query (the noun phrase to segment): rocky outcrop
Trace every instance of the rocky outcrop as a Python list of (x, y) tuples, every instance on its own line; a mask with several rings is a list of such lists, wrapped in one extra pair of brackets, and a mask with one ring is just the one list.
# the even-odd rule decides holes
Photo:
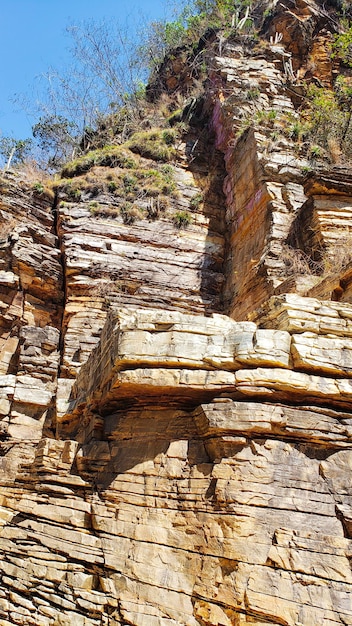
[(0, 207), (1, 227), (1, 269), (0, 273), (1, 289), (0, 293), (1, 319), (0, 325), (1, 365), (1, 396), (0, 436), (2, 441), (0, 461), (2, 482), (14, 477), (19, 461), (33, 459), (35, 446), (41, 439), (44, 432), (50, 431), (50, 426), (54, 404), (60, 357), (59, 345), (63, 299), (62, 285), (63, 279), (61, 259), (52, 210), (53, 197), (37, 192), (35, 188), (10, 175), (1, 181), (2, 198)]
[[(209, 35), (209, 77), (204, 94), (186, 105), (194, 117), (186, 136), (178, 141), (172, 166), (123, 148), (123, 158), (109, 166), (67, 166), (73, 177), (56, 183), (56, 195), (11, 173), (1, 179), (0, 236), (0, 625), (47, 626), (203, 626), (352, 624), (351, 583), (352, 496), (350, 476), (352, 461), (352, 337), (351, 266), (346, 255), (338, 265), (335, 249), (342, 230), (348, 240), (351, 203), (350, 179), (347, 168), (327, 167), (306, 176), (307, 162), (288, 135), (275, 136), (272, 122), (283, 114), (295, 119), (299, 77), (311, 73), (313, 56), (327, 86), (335, 68), (325, 49), (337, 24), (330, 26), (328, 10), (308, 1), (272, 3), (271, 27), (265, 19), (269, 40), (253, 52), (247, 39), (219, 40), (215, 31)], [(159, 87), (172, 91), (184, 75), (183, 94), (189, 87), (189, 73), (174, 59)], [(297, 278), (286, 248), (309, 261)], [(282, 43), (275, 38), (281, 16), (287, 27)], [(294, 76), (287, 74), (290, 57)]]
[[(59, 191), (58, 217), (59, 231), (66, 270), (67, 302), (64, 315), (64, 347), (62, 375), (71, 378), (86, 359), (98, 339), (106, 317), (107, 305), (113, 302), (121, 306), (140, 306), (181, 310), (197, 313), (216, 311), (221, 308), (223, 276), (222, 268), (225, 251), (223, 208), (224, 199), (218, 183), (213, 181), (215, 169), (210, 175), (195, 175), (188, 167), (170, 166), (173, 189), (171, 196), (156, 197), (153, 189), (134, 192), (136, 202), (132, 210), (140, 212), (137, 220), (131, 210), (132, 204), (125, 201), (105, 187), (110, 168), (99, 172), (99, 186), (89, 183), (79, 203), (68, 201), (65, 188)], [(151, 177), (156, 174), (162, 175), (162, 166), (157, 171), (155, 162), (144, 159), (138, 161), (138, 170), (126, 170), (125, 179), (137, 180), (135, 172)], [(190, 222), (185, 229), (174, 220), (185, 215)], [(197, 181), (200, 177), (203, 186), (201, 190)], [(130, 214), (123, 214), (126, 204)]]
[(352, 367), (348, 352), (352, 306), (289, 296), (272, 300), (257, 320), (262, 329), (252, 322), (235, 322), (224, 316), (202, 317), (162, 311), (128, 310), (110, 314), (100, 341), (81, 370), (72, 391), (68, 411), (62, 412), (57, 425), (58, 437), (41, 439), (32, 462), (22, 466), (11, 489), (2, 488), (1, 515), (2, 523), (1, 544), (6, 556), (0, 566), (3, 588), (2, 612), (10, 617), (1, 623), (49, 624), (58, 623), (103, 623), (104, 615), (115, 623), (233, 624), (244, 623), (310, 624), (320, 620), (327, 624), (348, 623), (351, 618), (350, 598), (351, 576), (349, 563), (351, 527), (350, 495)]

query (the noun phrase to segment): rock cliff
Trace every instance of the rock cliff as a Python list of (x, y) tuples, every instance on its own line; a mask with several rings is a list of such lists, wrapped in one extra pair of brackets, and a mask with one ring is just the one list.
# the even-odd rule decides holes
[(187, 49), (166, 60), (149, 88), (154, 107), (162, 94), (184, 103), (182, 132), (145, 130), (143, 135), (67, 165), (54, 191), (31, 183), (18, 173), (5, 173), (1, 179), (0, 228), (0, 625), (57, 626), (238, 626), (243, 625), (332, 626), (352, 624), (351, 574), (352, 526), (352, 358), (351, 237), (352, 183), (348, 162), (336, 164), (324, 154), (321, 162), (295, 136), (305, 81), (317, 81), (332, 90), (339, 62), (328, 47), (341, 26), (333, 2), (257, 2), (258, 40), (249, 34), (211, 32), (201, 47), (206, 74), (193, 85)]

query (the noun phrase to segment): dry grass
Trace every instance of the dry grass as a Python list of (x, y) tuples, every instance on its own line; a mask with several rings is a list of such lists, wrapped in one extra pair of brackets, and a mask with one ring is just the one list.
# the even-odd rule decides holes
[(312, 262), (309, 256), (299, 249), (294, 248), (288, 245), (282, 245), (282, 254), (281, 258), (285, 266), (287, 273), (291, 273), (293, 275), (297, 275), (312, 274)]
[(30, 160), (16, 166), (16, 170), (24, 179), (30, 183), (34, 183), (38, 182), (42, 183), (44, 187), (49, 186), (52, 180), (52, 176), (39, 167), (35, 161)]
[(321, 263), (323, 275), (336, 274), (340, 273), (348, 265), (352, 262), (352, 232), (346, 231), (337, 240), (335, 245), (328, 249), (323, 256)]
[(120, 216), (120, 211), (118, 207), (108, 206), (100, 204), (97, 202), (90, 202), (88, 206), (90, 213), (95, 216), (100, 217), (112, 218), (116, 218)]
[(347, 231), (337, 239), (337, 243), (326, 249), (321, 251), (321, 259), (317, 262), (300, 249), (293, 248), (287, 244), (282, 247), (282, 259), (286, 268), (286, 272), (292, 275), (315, 275), (324, 278), (334, 274), (340, 274), (352, 261), (352, 232)]
[(66, 164), (62, 171), (62, 178), (71, 178), (87, 172), (97, 165), (102, 166), (115, 168), (116, 167), (131, 169), (137, 167), (138, 163), (132, 153), (124, 146), (108, 145), (103, 148), (92, 151)]
[(172, 129), (166, 129), (162, 130), (158, 129), (152, 129), (152, 130), (135, 133), (129, 140), (126, 145), (130, 150), (146, 158), (149, 158), (157, 161), (168, 162), (173, 160), (176, 156), (176, 152), (174, 145), (178, 134)]
[(131, 203), (127, 202), (120, 206), (120, 211), (124, 224), (129, 225), (133, 224), (137, 219), (143, 219), (144, 213), (139, 207)]
[(19, 224), (20, 222), (13, 217), (11, 217), (4, 219), (4, 215), (0, 214), (0, 240), (5, 241), (3, 240), (7, 240), (9, 236)]

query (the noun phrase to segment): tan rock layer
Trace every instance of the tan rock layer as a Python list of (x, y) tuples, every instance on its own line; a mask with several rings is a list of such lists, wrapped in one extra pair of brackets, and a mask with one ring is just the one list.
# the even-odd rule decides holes
[[(202, 398), (211, 398), (222, 393), (239, 399), (246, 396), (267, 398), (298, 403), (304, 401), (349, 409), (352, 397), (352, 347), (350, 340), (332, 336), (332, 331), (340, 332), (348, 326), (352, 311), (351, 305), (329, 304), (290, 295), (276, 298), (269, 304), (273, 307), (263, 318), (263, 324), (280, 322), (280, 330), (257, 328), (253, 322), (236, 322), (223, 316), (214, 315), (208, 319), (171, 312), (128, 310), (110, 314), (99, 343), (80, 372), (72, 388), (68, 387), (67, 406), (60, 404), (60, 421), (70, 423), (70, 413), (81, 412), (88, 408), (88, 413), (110, 409), (124, 399), (129, 398), (132, 402), (145, 401), (145, 397), (164, 397), (166, 402), (200, 402)], [(291, 333), (287, 330), (304, 330), (308, 327), (310, 332)], [(310, 331), (314, 329), (328, 333), (324, 336)], [(311, 312), (305, 312), (302, 305)]]
[[(251, 55), (236, 41), (222, 42), (215, 32), (205, 106), (225, 161), (226, 226), (222, 158), (201, 155), (214, 152), (207, 132), (180, 148), (180, 164), (174, 167), (179, 196), (170, 200), (170, 212), (155, 222), (144, 219), (131, 224), (124, 223), (114, 195), (98, 189), (99, 212), (93, 213), (87, 186), (79, 203), (59, 197), (57, 240), (50, 196), (9, 174), (1, 183), (0, 228), (0, 626), (222, 626), (265, 625), (299, 626), (352, 624), (351, 581), (352, 494), (351, 489), (351, 305), (289, 295), (267, 297), (283, 292), (290, 276), (282, 251), (293, 223), (301, 223), (309, 205), (319, 234), (313, 239), (305, 232), (305, 246), (320, 248), (321, 236), (330, 246), (349, 212), (350, 180), (343, 170), (311, 178), (304, 191), (314, 199), (305, 204), (302, 169), (307, 163), (296, 154), (294, 141), (283, 136), (275, 140), (269, 123), (236, 137), (244, 118), (258, 112), (295, 115), (292, 99), (300, 96), (286, 81), (283, 61), (292, 55), (294, 79), (315, 71), (305, 52), (315, 59), (325, 85), (330, 83), (333, 67), (327, 51), (330, 4), (321, 7), (312, 0), (270, 3), (272, 20), (268, 37), (282, 31), (282, 44), (268, 43)], [(178, 231), (171, 220), (177, 210), (187, 210), (194, 190), (204, 191), (201, 209), (193, 211), (191, 226)], [(176, 89), (180, 75), (190, 87), (191, 74), (176, 57), (165, 71), (167, 89)], [(253, 314), (247, 323), (215, 314), (224, 305), (240, 321)], [(67, 292), (63, 323), (61, 319), (63, 267)], [(111, 301), (120, 311), (107, 316)], [(54, 415), (55, 395), (58, 419)]]

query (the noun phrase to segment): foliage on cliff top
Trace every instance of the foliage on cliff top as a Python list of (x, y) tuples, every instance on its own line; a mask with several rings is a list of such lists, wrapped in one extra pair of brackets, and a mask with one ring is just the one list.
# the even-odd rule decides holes
[(132, 168), (136, 167), (136, 161), (131, 152), (125, 146), (112, 146), (108, 145), (103, 148), (92, 151), (66, 164), (62, 170), (62, 176), (68, 178), (79, 175), (90, 170), (90, 169), (96, 165), (111, 167), (115, 167)]
[(128, 141), (121, 145), (108, 145), (100, 149), (91, 151), (66, 164), (62, 170), (62, 177), (69, 178), (85, 173), (95, 166), (102, 166), (114, 168), (117, 167), (128, 169), (136, 168), (138, 164), (133, 153), (158, 161), (166, 162), (172, 160), (176, 155), (176, 151), (174, 145), (176, 140), (177, 134), (174, 129), (153, 129), (148, 131), (134, 133)]
[(342, 33), (335, 37), (332, 48), (333, 48), (333, 57), (340, 57), (343, 63), (349, 67), (352, 67), (352, 25), (348, 25), (348, 28)]
[(150, 67), (154, 69), (159, 66), (166, 54), (175, 48), (189, 44), (195, 44), (205, 31), (212, 29), (218, 29), (222, 27), (229, 27), (235, 29), (240, 29), (250, 25), (252, 21), (250, 15), (249, 8), (255, 3), (251, 0), (188, 0), (188, 2), (178, 2), (174, 20), (164, 22), (158, 21), (151, 24), (147, 39), (147, 46)]
[[(146, 106), (144, 84), (148, 77), (148, 72), (159, 67), (166, 54), (170, 60), (179, 53), (174, 48), (186, 45), (188, 58), (193, 64), (202, 67), (201, 80), (205, 77), (207, 56), (202, 53), (210, 44), (204, 33), (211, 31), (216, 38), (217, 46), (229, 36), (250, 32), (254, 25), (258, 28), (275, 5), (268, 0), (174, 0), (177, 6), (173, 19), (153, 23), (145, 28), (142, 47), (136, 42), (135, 29), (132, 33), (116, 24), (109, 24), (88, 22), (68, 29), (72, 39), (73, 67), (62, 74), (50, 71), (48, 75), (47, 93), (39, 121), (33, 128), (33, 133), (42, 151), (46, 154), (48, 167), (56, 167), (76, 154), (77, 171), (88, 168), (102, 157), (91, 148), (103, 148), (107, 143), (107, 152), (111, 151), (111, 145), (130, 141), (128, 148), (155, 159), (168, 160), (174, 156), (173, 146), (159, 141), (157, 151), (148, 137), (140, 134), (145, 132), (145, 119), (152, 112)], [(334, 46), (334, 53), (346, 58), (346, 63), (350, 64), (352, 31), (350, 27), (337, 37)], [(342, 0), (326, 0), (330, 11), (333, 4), (345, 16), (348, 4)], [(191, 72), (185, 91), (193, 92), (195, 74)], [(68, 164), (65, 168), (75, 167)]]
[[(125, 123), (134, 126), (142, 117), (145, 88), (150, 70), (156, 68), (170, 50), (185, 43), (192, 45), (197, 44), (200, 36), (208, 27), (217, 28), (225, 24), (237, 23), (246, 16), (246, 7), (251, 4), (250, 0), (174, 0), (175, 10), (172, 18), (143, 25), (143, 33), (138, 25), (88, 21), (68, 27), (67, 32), (71, 40), (71, 66), (58, 72), (55, 68), (49, 68), (47, 74), (39, 77), (35, 90), (38, 94), (36, 103), (30, 102), (24, 97), (18, 102), (33, 115), (35, 106), (38, 119), (32, 130), (35, 141), (36, 158), (42, 160), (42, 166), (52, 171), (62, 166), (73, 154), (78, 155), (94, 147), (102, 147), (93, 141), (101, 132), (105, 137), (106, 144), (114, 141), (114, 133), (104, 131), (104, 119), (118, 113), (117, 125), (122, 121), (121, 110), (125, 111)], [(134, 127), (134, 131), (143, 129)]]

